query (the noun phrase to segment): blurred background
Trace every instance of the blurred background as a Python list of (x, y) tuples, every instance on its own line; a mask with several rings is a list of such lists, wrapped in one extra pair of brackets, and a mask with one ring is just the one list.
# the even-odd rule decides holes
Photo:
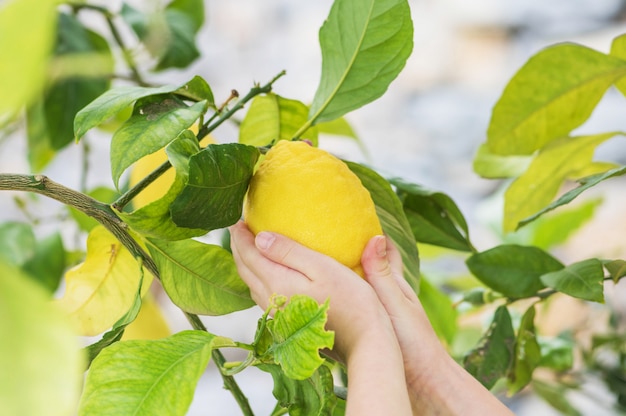
[[(402, 73), (382, 98), (346, 116), (364, 146), (346, 138), (322, 137), (319, 146), (347, 159), (364, 162), (391, 176), (398, 176), (448, 194), (456, 201), (469, 222), (472, 239), (478, 250), (485, 250), (498, 241), (500, 209), (498, 194), (501, 183), (482, 179), (472, 171), (473, 155), (485, 138), (491, 110), (509, 79), (533, 54), (550, 45), (570, 40), (607, 53), (613, 38), (626, 31), (626, 3), (622, 0), (472, 0), (410, 0), (415, 28), (413, 53)], [(244, 95), (255, 82), (265, 83), (284, 69), (288, 73), (275, 84), (274, 93), (308, 103), (313, 98), (320, 75), (321, 59), (317, 35), (333, 1), (253, 0), (206, 0), (206, 21), (196, 40), (203, 55), (185, 71), (168, 70), (150, 77), (151, 83), (182, 83), (197, 73), (209, 82), (218, 103), (226, 99), (234, 88)], [(626, 253), (625, 180), (615, 179), (605, 182), (599, 191), (604, 199), (593, 223), (586, 225), (559, 253), (564, 261), (599, 255), (620, 257)], [(90, 149), (86, 160), (83, 146), (69, 145), (43, 172), (62, 184), (76, 189), (82, 185), (78, 167), (86, 161), (89, 165), (86, 187), (111, 186), (107, 134), (91, 134), (85, 139)], [(0, 221), (13, 220), (24, 221), (29, 216), (47, 219), (41, 228), (62, 229), (67, 246), (83, 244), (58, 214), (59, 205), (43, 198), (29, 200), (27, 215), (14, 198), (29, 199), (25, 194), (9, 194), (0, 197)], [(238, 408), (228, 392), (223, 389), (215, 368), (211, 366), (200, 383), (189, 415), (239, 415)], [(616, 91), (611, 89), (580, 132), (626, 131), (626, 99)], [(210, 332), (243, 340), (251, 340), (260, 311), (256, 308), (219, 318), (203, 318)], [(250, 368), (236, 377), (258, 415), (269, 414), (274, 406), (270, 376)], [(0, 141), (0, 172), (29, 173), (28, 161), (15, 155), (26, 155), (24, 133), (18, 130)], [(601, 387), (591, 386), (587, 393), (572, 399), (589, 415), (611, 415), (611, 411), (599, 404), (611, 399)], [(536, 398), (523, 395), (507, 402), (518, 415), (554, 415), (558, 413)], [(599, 148), (597, 156), (626, 164), (626, 147), (621, 139), (614, 139)], [(164, 312), (173, 331), (189, 327), (179, 310), (170, 308)], [(237, 141), (237, 130), (226, 125), (214, 133), (218, 142)], [(155, 3), (135, 1), (136, 8), (162, 7)], [(96, 18), (90, 23), (96, 30), (104, 24)], [(116, 10), (115, 2), (103, 2), (109, 9)]]

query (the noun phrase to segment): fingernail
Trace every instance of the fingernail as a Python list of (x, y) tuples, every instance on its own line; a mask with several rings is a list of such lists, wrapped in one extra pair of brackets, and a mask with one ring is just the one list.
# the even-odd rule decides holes
[(256, 246), (261, 250), (265, 250), (269, 249), (275, 240), (275, 236), (272, 233), (268, 232), (261, 232), (259, 233), (258, 233), (255, 239)]
[(386, 238), (383, 236), (378, 236), (375, 245), (376, 253), (379, 257), (383, 258), (386, 257), (387, 253), (387, 247)]

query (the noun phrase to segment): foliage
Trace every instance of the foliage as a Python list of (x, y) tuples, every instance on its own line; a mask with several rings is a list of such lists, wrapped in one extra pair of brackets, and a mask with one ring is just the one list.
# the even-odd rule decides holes
[[(123, 2), (120, 12), (87, 3), (16, 0), (0, 5), (0, 127), (9, 132), (24, 122), (30, 167), (39, 173), (73, 140), (87, 147), (94, 129), (110, 136), (111, 187), (75, 191), (42, 176), (0, 173), (0, 190), (29, 191), (61, 201), (86, 247), (73, 252), (59, 232), (41, 237), (38, 220), (0, 223), (0, 327), (2, 368), (0, 379), (0, 413), (5, 414), (121, 414), (185, 414), (193, 398), (198, 380), (211, 359), (245, 415), (253, 413), (234, 376), (252, 365), (272, 375), (277, 414), (311, 415), (344, 414), (345, 394), (331, 371), (337, 364), (319, 352), (333, 346), (333, 333), (325, 330), (327, 303), (320, 305), (305, 296), (275, 297), (259, 320), (253, 342), (245, 343), (208, 332), (198, 315), (220, 316), (251, 307), (254, 303), (235, 266), (227, 244), (208, 244), (196, 238), (221, 234), (241, 216), (243, 200), (257, 161), (276, 140), (306, 139), (317, 145), (326, 133), (359, 140), (344, 115), (380, 97), (402, 69), (413, 48), (413, 29), (407, 0), (335, 0), (319, 34), (323, 73), (311, 106), (273, 91), (284, 71), (240, 97), (236, 91), (221, 104), (217, 104), (209, 82), (199, 76), (174, 85), (155, 85), (149, 80), (161, 71), (188, 67), (199, 55), (195, 37), (205, 22), (202, 0), (173, 0), (163, 10), (147, 13)], [(553, 299), (570, 298), (601, 304), (626, 274), (626, 260), (611, 258), (576, 259), (565, 265), (554, 249), (594, 215), (599, 199), (572, 205), (585, 191), (626, 173), (626, 166), (593, 159), (595, 148), (609, 140), (621, 139), (622, 132), (602, 132), (582, 136), (574, 134), (612, 85), (626, 94), (626, 35), (615, 38), (609, 55), (571, 42), (552, 46), (537, 53), (514, 75), (494, 107), (485, 143), (476, 152), (475, 172), (490, 179), (505, 179), (502, 243), (481, 252), (473, 245), (467, 220), (450, 195), (396, 178), (386, 178), (368, 166), (345, 161), (372, 195), (383, 229), (401, 250), (407, 282), (417, 291), (439, 337), (484, 386), (513, 395), (528, 386), (562, 413), (578, 414), (564, 394), (580, 386), (585, 372), (603, 380), (616, 397), (615, 408), (626, 409), (624, 317), (608, 304), (603, 306), (611, 318), (587, 343), (566, 333), (553, 337), (543, 336), (540, 315), (550, 308)], [(145, 308), (148, 288), (160, 290), (184, 313), (193, 329), (158, 339), (124, 340), (123, 335)], [(439, 281), (419, 273), (435, 246), (440, 254), (463, 260), (472, 277)], [(199, 144), (248, 104), (236, 143)], [(165, 194), (145, 206), (133, 206), (133, 199), (168, 169), (176, 174)], [(131, 187), (124, 178), (138, 160), (164, 149), (168, 159)], [(479, 313), (491, 322), (470, 345), (462, 342), (472, 330), (457, 321), (458, 315)], [(247, 351), (246, 360), (228, 363), (221, 351), (226, 348)], [(93, 13), (106, 24), (97, 30), (85, 23), (84, 13)], [(98, 337), (80, 351), (74, 334)], [(80, 369), (88, 369), (79, 402)], [(145, 63), (136, 61), (139, 48), (151, 56)], [(540, 367), (552, 375), (549, 380), (534, 371)], [(15, 199), (25, 212), (29, 201)], [(575, 354), (583, 356), (583, 362), (574, 367)], [(62, 297), (50, 301), (61, 285)]]

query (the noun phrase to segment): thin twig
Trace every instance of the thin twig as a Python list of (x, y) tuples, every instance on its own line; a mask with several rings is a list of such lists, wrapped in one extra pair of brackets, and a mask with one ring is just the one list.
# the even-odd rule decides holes
[[(244, 107), (246, 103), (259, 94), (271, 92), (273, 84), (281, 77), (285, 75), (286, 71), (282, 71), (266, 84), (262, 86), (255, 86), (229, 110), (224, 112), (214, 121), (213, 117), (208, 120), (200, 129), (196, 138), (200, 141), (233, 115)], [(166, 161), (138, 183), (138, 184), (131, 188), (117, 199), (112, 205), (114, 209), (121, 211), (134, 197), (151, 183), (168, 170), (171, 166), (170, 162)]]

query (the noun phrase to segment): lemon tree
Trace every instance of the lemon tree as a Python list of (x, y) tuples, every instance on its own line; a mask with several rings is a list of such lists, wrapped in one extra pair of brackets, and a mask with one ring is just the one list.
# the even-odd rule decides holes
[[(0, 285), (0, 338), (0, 360), (10, 368), (10, 379), (0, 376), (0, 414), (52, 409), (58, 414), (185, 414), (196, 393), (197, 382), (208, 365), (217, 366), (227, 394), (232, 394), (243, 415), (253, 415), (252, 407), (235, 376), (253, 366), (267, 373), (275, 385), (266, 392), (277, 401), (272, 415), (343, 415), (346, 393), (341, 367), (320, 352), (333, 346), (334, 334), (325, 328), (329, 303), (319, 304), (307, 296), (273, 297), (248, 340), (237, 340), (208, 332), (205, 322), (254, 306), (247, 286), (238, 275), (228, 244), (227, 227), (244, 217), (253, 231), (270, 230), (283, 233), (361, 273), (360, 256), (368, 239), (384, 232), (397, 246), (404, 262), (404, 278), (417, 293), (441, 341), (475, 378), (496, 393), (514, 395), (528, 387), (565, 414), (578, 414), (566, 394), (585, 380), (579, 374), (592, 374), (613, 393), (617, 410), (626, 409), (623, 316), (604, 302), (626, 274), (626, 261), (611, 255), (563, 261), (555, 249), (594, 215), (600, 199), (569, 205), (588, 190), (626, 173), (619, 161), (594, 159), (595, 148), (625, 133), (611, 130), (580, 136), (572, 132), (586, 121), (608, 88), (626, 91), (626, 35), (615, 38), (608, 54), (577, 44), (559, 44), (538, 52), (515, 74), (495, 104), (484, 144), (477, 151), (473, 169), (486, 178), (510, 178), (503, 196), (502, 243), (479, 251), (470, 239), (469, 225), (452, 197), (350, 160), (341, 160), (324, 150), (326, 135), (337, 135), (362, 145), (345, 115), (381, 97), (404, 67), (413, 49), (413, 24), (408, 0), (334, 0), (320, 31), (321, 75), (315, 94), (309, 97), (280, 96), (281, 67), (273, 78), (217, 98), (209, 82), (200, 76), (166, 85), (163, 71), (189, 73), (200, 53), (195, 40), (205, 23), (203, 0), (174, 0), (148, 13), (125, 1), (116, 9), (89, 3), (11, 0), (0, 5), (1, 81), (0, 130), (23, 133), (32, 174), (0, 173), (0, 190), (33, 192), (62, 202), (61, 211), (42, 220), (28, 214), (34, 199), (14, 198), (25, 219), (0, 223)], [(95, 129), (109, 138), (110, 186), (73, 190), (45, 176), (47, 166), (73, 141), (83, 145), (86, 152)], [(544, 333), (540, 317), (556, 298), (601, 305), (607, 317), (603, 333), (585, 327), (588, 340)], [(431, 276), (420, 271), (420, 261), (435, 264), (449, 261), (465, 265), (462, 275)], [(192, 328), (171, 334), (162, 310), (179, 309)], [(228, 362), (222, 350), (238, 349), (246, 359)], [(488, 327), (477, 327), (462, 314), (481, 314)], [(90, 165), (63, 167), (85, 178)], [(64, 231), (45, 234), (51, 217)], [(77, 347), (77, 335), (88, 335), (83, 349)], [(224, 123), (238, 131), (222, 134)], [(95, 15), (107, 24), (91, 26)]]

